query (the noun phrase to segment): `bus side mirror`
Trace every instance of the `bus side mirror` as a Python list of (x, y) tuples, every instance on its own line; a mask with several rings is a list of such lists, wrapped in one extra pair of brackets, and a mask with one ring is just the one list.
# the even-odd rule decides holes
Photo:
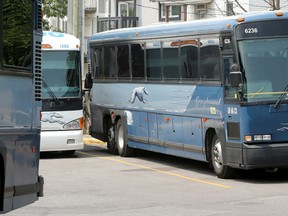
[(91, 73), (87, 73), (86, 75), (85, 82), (85, 86), (84, 84), (85, 89), (89, 89), (90, 90), (91, 89), (93, 84), (92, 75)]
[(230, 80), (231, 87), (236, 87), (236, 88), (240, 86), (243, 82), (242, 77), (242, 73), (239, 71), (234, 71), (236, 72), (232, 71), (234, 72), (230, 72), (229, 76)]

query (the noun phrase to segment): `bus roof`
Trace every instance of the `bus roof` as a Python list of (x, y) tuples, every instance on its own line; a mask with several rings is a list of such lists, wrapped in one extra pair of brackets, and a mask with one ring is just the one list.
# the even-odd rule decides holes
[(282, 12), (282, 16), (277, 16), (277, 12), (281, 11), (266, 11), (264, 12), (254, 12), (246, 13), (242, 15), (219, 18), (207, 19), (176, 23), (146, 26), (142, 27), (117, 29), (99, 33), (93, 35), (88, 38), (88, 43), (95, 42), (96, 44), (99, 39), (102, 42), (106, 40), (109, 41), (128, 40), (160, 37), (179, 36), (195, 34), (201, 34), (231, 30), (239, 23), (238, 18), (244, 18), (244, 22), (277, 19), (281, 19), (288, 18), (288, 12)]
[(72, 35), (59, 32), (47, 31), (43, 31), (42, 48), (44, 50), (80, 50), (80, 40), (74, 36)]

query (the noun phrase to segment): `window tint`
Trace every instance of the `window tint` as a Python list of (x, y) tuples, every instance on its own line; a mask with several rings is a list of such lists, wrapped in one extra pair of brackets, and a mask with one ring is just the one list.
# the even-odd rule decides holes
[[(2, 21), (3, 29), (3, 58), (2, 60), (4, 65), (9, 66), (14, 66), (14, 68), (25, 69), (32, 68), (32, 55), (33, 57), (32, 48), (32, 39), (33, 21), (32, 10), (33, 6), (31, 0), (25, 0), (21, 1), (13, 0), (5, 0), (0, 4), (3, 4), (3, 17)], [(21, 17), (21, 19), (18, 18)]]
[(124, 45), (122, 46), (118, 46), (117, 54), (118, 72), (118, 78), (128, 78), (130, 77), (129, 70), (129, 47), (128, 45)]
[(150, 48), (146, 49), (147, 69), (146, 67), (147, 74), (147, 78), (150, 79), (161, 79), (162, 75), (161, 70), (161, 57), (160, 48), (158, 49), (148, 49)]
[(104, 77), (107, 78), (112, 78), (116, 79), (117, 69), (117, 64), (116, 59), (117, 61), (117, 56), (115, 47), (111, 47), (113, 46), (109, 47), (104, 47), (104, 60), (103, 58), (104, 64)]
[(229, 74), (232, 71), (237, 71), (237, 69), (235, 70), (232, 65), (235, 64), (235, 61), (233, 56), (226, 56), (223, 58), (224, 62), (224, 77), (225, 89), (225, 93), (226, 97), (230, 98), (235, 99), (235, 95), (237, 90), (236, 89), (236, 88), (231, 87), (230, 83)]
[(183, 79), (187, 79), (198, 78), (198, 46), (194, 45), (186, 45), (182, 47), (181, 48), (181, 57), (180, 61), (181, 71), (181, 75)]
[(200, 57), (201, 79), (204, 80), (219, 80), (220, 78), (220, 55), (219, 40), (215, 39), (210, 39), (206, 40), (202, 40), (201, 42), (200, 53)]
[(131, 49), (132, 67), (132, 77), (135, 78), (143, 78), (145, 77), (144, 70), (144, 50), (140, 44), (133, 44), (131, 45)]
[(91, 51), (91, 71), (94, 77), (97, 78), (102, 78), (103, 76), (102, 68), (101, 57), (102, 51), (101, 47), (97, 47), (99, 48), (92, 48)]
[(167, 79), (172, 79), (179, 78), (179, 72), (178, 74), (179, 69), (178, 64), (179, 66), (178, 50), (178, 46), (171, 48), (163, 48), (163, 62), (162, 60), (163, 66), (164, 78)]

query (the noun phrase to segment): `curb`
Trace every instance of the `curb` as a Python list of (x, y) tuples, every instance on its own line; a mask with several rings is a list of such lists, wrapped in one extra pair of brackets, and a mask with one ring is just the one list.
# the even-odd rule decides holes
[(85, 135), (84, 134), (83, 139), (84, 144), (104, 144), (106, 143), (102, 141), (94, 138), (89, 135)]

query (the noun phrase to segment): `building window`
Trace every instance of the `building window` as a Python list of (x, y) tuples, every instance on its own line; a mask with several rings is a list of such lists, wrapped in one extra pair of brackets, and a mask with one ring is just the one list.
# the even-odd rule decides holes
[(119, 3), (117, 4), (118, 10), (118, 16), (127, 17), (133, 17), (134, 15), (134, 2), (131, 0), (120, 0), (116, 1)]
[[(179, 5), (170, 5), (169, 8), (169, 14), (168, 12), (169, 16), (168, 19), (172, 21), (177, 20), (181, 20), (181, 6)], [(166, 8), (165, 4), (159, 4), (159, 21), (165, 21), (166, 12)]]

